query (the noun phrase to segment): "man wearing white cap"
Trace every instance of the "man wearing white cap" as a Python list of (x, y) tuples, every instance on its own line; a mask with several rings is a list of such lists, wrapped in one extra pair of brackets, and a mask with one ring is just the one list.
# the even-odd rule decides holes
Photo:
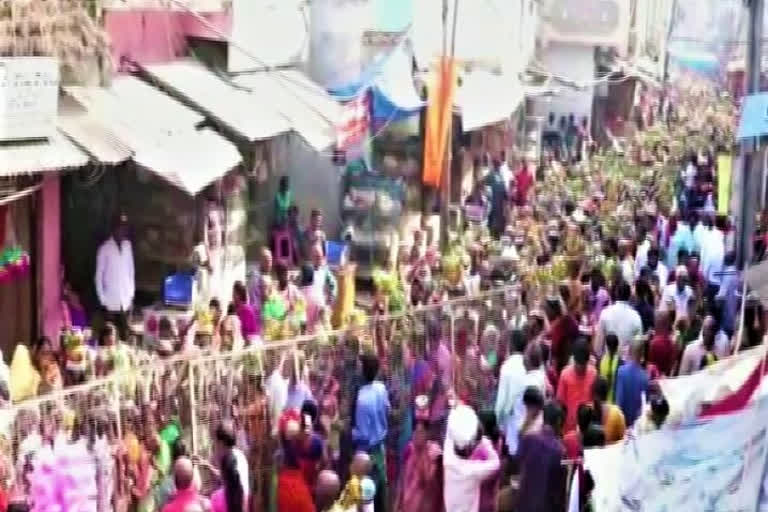
[[(480, 503), (481, 485), (500, 469), (500, 459), (491, 441), (485, 437), (481, 437), (480, 423), (476, 414), (469, 406), (459, 405), (448, 415), (447, 430), (443, 453), (444, 473), (444, 490), (445, 510), (453, 512), (478, 512)], [(483, 450), (486, 455), (485, 460), (478, 460), (473, 455), (476, 450)]]

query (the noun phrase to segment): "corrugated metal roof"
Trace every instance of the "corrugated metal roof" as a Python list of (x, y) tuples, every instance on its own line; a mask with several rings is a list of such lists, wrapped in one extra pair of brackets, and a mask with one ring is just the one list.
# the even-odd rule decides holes
[(342, 108), (325, 90), (303, 73), (295, 70), (286, 71), (264, 71), (239, 75), (233, 81), (238, 85), (247, 89), (253, 97), (261, 98), (261, 103), (271, 105), (290, 121), (292, 129), (298, 133), (316, 150), (323, 150), (335, 144), (337, 126), (342, 114)]
[(238, 165), (242, 158), (236, 146), (208, 128), (198, 131), (185, 133), (174, 136), (153, 146), (144, 144), (133, 157), (136, 163), (156, 173), (171, 183), (190, 194), (195, 195)]
[(194, 195), (207, 185), (228, 172), (241, 162), (241, 155), (233, 144), (210, 129), (197, 130), (197, 126), (205, 119), (202, 115), (190, 109), (157, 88), (134, 77), (118, 77), (109, 88), (89, 87), (69, 87), (65, 89), (78, 103), (87, 109), (89, 115), (99, 124), (106, 126), (123, 147), (130, 150), (136, 163), (156, 173), (173, 184)]
[(151, 65), (146, 68), (150, 76), (197, 107), (203, 113), (245, 139), (251, 141), (266, 139), (294, 129), (313, 147), (319, 150), (327, 148), (335, 142), (335, 129), (342, 108), (320, 87), (299, 71), (265, 71), (240, 75), (231, 80), (218, 75), (196, 62), (182, 61), (169, 64)]
[(130, 147), (126, 144), (103, 122), (89, 113), (69, 96), (62, 96), (60, 100), (57, 123), (60, 130), (79, 147), (97, 161), (106, 164), (115, 165), (131, 158), (133, 152)]
[(461, 86), (457, 89), (455, 103), (460, 109), (462, 117), (462, 127), (465, 132), (475, 130), (508, 119), (517, 109), (521, 104), (524, 98), (524, 90), (517, 77), (503, 74), (498, 74), (479, 70), (466, 73), (462, 76)]
[(35, 173), (80, 167), (86, 165), (89, 160), (88, 156), (80, 150), (62, 134), (57, 132), (54, 136), (50, 137), (47, 141), (21, 142), (5, 145), (0, 145), (0, 176), (9, 176)]

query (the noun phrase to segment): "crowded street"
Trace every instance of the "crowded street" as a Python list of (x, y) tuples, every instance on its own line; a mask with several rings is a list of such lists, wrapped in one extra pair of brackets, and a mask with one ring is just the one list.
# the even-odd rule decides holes
[[(616, 36), (604, 36), (612, 17), (585, 8), (577, 33), (564, 2), (495, 2), (460, 9), (457, 1), (434, 2), (431, 12), (399, 0), (373, 31), (364, 8), (318, 1), (288, 6), (219, 6), (176, 0), (156, 12), (135, 5), (92, 7), (56, 2), (56, 18), (41, 0), (8, 7), (8, 30), (29, 35), (32, 25), (58, 27), (32, 52), (14, 50), (2, 57), (8, 110), (0, 113), (0, 348), (0, 512), (576, 512), (768, 510), (768, 406), (766, 330), (768, 219), (762, 99), (758, 52), (740, 56), (679, 50), (692, 32), (712, 27), (710, 47), (719, 49), (726, 9), (659, 0), (616, 3)], [(763, 1), (731, 7), (754, 37)], [(309, 56), (303, 64), (285, 56), (302, 32)], [(243, 23), (265, 32), (274, 23), (271, 55)], [(224, 69), (214, 63), (218, 43), (229, 50)], [(504, 32), (509, 23), (520, 25), (513, 37)], [(231, 28), (217, 20), (226, 10)]]

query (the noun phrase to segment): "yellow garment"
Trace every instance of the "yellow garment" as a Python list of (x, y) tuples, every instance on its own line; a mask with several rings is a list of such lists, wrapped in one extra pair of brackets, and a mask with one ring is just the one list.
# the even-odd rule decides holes
[(626, 429), (626, 424), (624, 416), (622, 412), (618, 406), (611, 404), (605, 404), (603, 408), (603, 426), (605, 441), (606, 444), (611, 444), (623, 440)]
[(336, 302), (333, 306), (332, 323), (335, 328), (340, 328), (345, 326), (348, 319), (355, 307), (355, 298), (356, 294), (355, 279), (355, 266), (352, 264), (344, 267), (338, 274), (338, 294)]
[(616, 354), (612, 359), (607, 352), (601, 359), (599, 365), (599, 376), (603, 378), (608, 382), (609, 386), (607, 401), (610, 403), (615, 403), (615, 389), (618, 366), (619, 366), (620, 357)]
[(348, 481), (334, 507), (338, 507), (341, 510), (347, 510), (351, 508), (356, 507), (362, 503), (362, 494), (361, 481), (359, 477), (354, 474)]
[(36, 395), (42, 378), (32, 364), (28, 347), (22, 344), (18, 344), (15, 350), (10, 369), (10, 397), (13, 402), (20, 401), (32, 397)]
[(124, 445), (127, 456), (130, 463), (134, 464), (138, 464), (142, 451), (142, 447), (137, 438), (132, 432), (127, 432), (124, 437)]

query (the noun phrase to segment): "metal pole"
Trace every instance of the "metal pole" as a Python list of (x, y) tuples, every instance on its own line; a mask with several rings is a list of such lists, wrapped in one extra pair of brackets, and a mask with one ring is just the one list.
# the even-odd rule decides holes
[[(448, 140), (446, 147), (446, 156), (442, 174), (440, 210), (441, 236), (440, 244), (443, 250), (447, 250), (449, 238), (448, 234), (450, 230), (449, 224), (450, 216), (450, 207), (452, 196), (452, 178), (453, 152), (453, 114), (451, 114), (451, 119), (447, 136)], [(459, 0), (454, 0), (453, 5), (451, 41), (450, 50), (448, 47), (448, 0), (443, 0), (442, 18), (443, 30), (443, 46), (442, 50), (443, 62), (447, 56), (453, 59), (455, 52)]]
[[(745, 269), (751, 260), (752, 239), (755, 211), (753, 183), (757, 183), (753, 175), (758, 170), (761, 160), (759, 156), (759, 138), (745, 140), (742, 144), (741, 151), (742, 162), (741, 171), (741, 203), (739, 223), (739, 241), (737, 247), (739, 269)], [(760, 44), (763, 34), (764, 0), (750, 0), (748, 4), (749, 12), (749, 30), (746, 86), (748, 94), (754, 94), (760, 92), (762, 53), (762, 45)]]

